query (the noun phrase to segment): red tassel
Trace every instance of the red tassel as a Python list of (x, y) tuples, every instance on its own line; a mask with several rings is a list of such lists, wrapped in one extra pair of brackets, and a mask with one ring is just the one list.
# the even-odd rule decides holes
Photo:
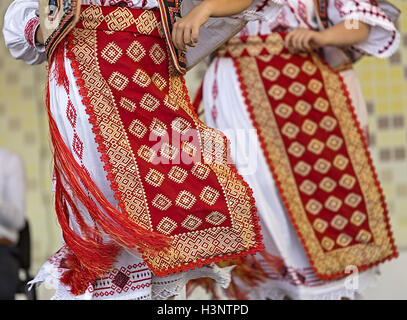
[(199, 108), (203, 98), (203, 81), (202, 81), (198, 90), (196, 93), (194, 100), (192, 104), (194, 110), (196, 114), (199, 114)]
[[(82, 167), (76, 161), (61, 137), (49, 107), (49, 87), (47, 93), (47, 104), (51, 137), (54, 150), (55, 171), (57, 176), (56, 211), (60, 225), (63, 231), (64, 239), (72, 252), (68, 258), (70, 269), (63, 276), (61, 281), (71, 287), (71, 292), (75, 295), (83, 294), (88, 286), (98, 278), (111, 269), (121, 246), (133, 251), (138, 250), (142, 253), (147, 253), (151, 254), (166, 250), (172, 239), (166, 236), (151, 231), (141, 227), (128, 218), (128, 213), (120, 211), (113, 206), (104, 196)], [(84, 221), (71, 198), (73, 198), (81, 202), (97, 225), (102, 229), (100, 231), (87, 225)], [(73, 216), (77, 220), (81, 233), (81, 237), (74, 232), (69, 224), (69, 213), (67, 207), (67, 202), (71, 208)], [(110, 236), (115, 243), (104, 244), (101, 239), (101, 231)], [(69, 185), (72, 192), (72, 197), (67, 193), (62, 184), (62, 179)]]

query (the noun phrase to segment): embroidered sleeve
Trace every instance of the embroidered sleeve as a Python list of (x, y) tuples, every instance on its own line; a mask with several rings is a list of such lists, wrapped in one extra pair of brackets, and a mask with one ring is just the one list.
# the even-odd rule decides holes
[(30, 46), (34, 47), (36, 44), (35, 37), (38, 26), (39, 28), (40, 21), (39, 17), (35, 16), (28, 20), (28, 21), (26, 24), (24, 32), (26, 41), (27, 41)]
[(4, 20), (3, 34), (6, 46), (14, 58), (23, 60), (28, 64), (39, 64), (46, 60), (45, 47), (35, 43), (35, 33), (40, 24), (39, 19), (36, 13), (38, 9), (38, 0), (14, 0), (9, 7), (5, 15)]
[(234, 17), (242, 18), (247, 21), (266, 20), (270, 21), (275, 19), (279, 14), (284, 6), (287, 0), (254, 0), (251, 6), (247, 9)]
[(352, 47), (357, 52), (368, 55), (373, 55), (380, 58), (386, 58), (390, 56), (397, 50), (400, 40), (400, 36), (394, 24), (394, 20), (398, 17), (398, 10), (389, 4), (384, 2), (380, 2), (373, 0), (333, 0), (330, 5), (329, 17), (334, 24), (344, 20), (352, 27), (356, 28), (359, 21), (367, 24), (371, 26), (370, 34), (366, 40)]

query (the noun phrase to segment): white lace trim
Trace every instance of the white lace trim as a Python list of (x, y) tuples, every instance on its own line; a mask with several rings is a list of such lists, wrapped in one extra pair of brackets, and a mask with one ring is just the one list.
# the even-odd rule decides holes
[(339, 281), (329, 282), (323, 285), (314, 287), (295, 286), (283, 281), (274, 281), (270, 280), (257, 287), (252, 288), (248, 296), (250, 300), (282, 300), (288, 297), (289, 298), (295, 300), (340, 300), (344, 298), (352, 300), (359, 299), (368, 288), (374, 287), (377, 285), (379, 273), (378, 269), (371, 269), (360, 274), (357, 289), (349, 289), (345, 287), (344, 280)]
[[(231, 280), (231, 271), (233, 267), (220, 268), (215, 264), (206, 266), (178, 274), (173, 275), (163, 278), (153, 276), (151, 289), (151, 293), (144, 291), (132, 292), (111, 297), (108, 299), (115, 300), (166, 300), (172, 297), (181, 300), (186, 299), (185, 292), (186, 285), (189, 280), (205, 277), (213, 278), (217, 284), (226, 289), (229, 285)], [(93, 293), (87, 290), (85, 294), (78, 296), (71, 295), (69, 288), (60, 282), (61, 273), (56, 266), (47, 261), (42, 267), (34, 279), (28, 283), (29, 290), (43, 283), (47, 286), (57, 290), (51, 300), (89, 300), (94, 299)]]
[(234, 266), (221, 268), (213, 263), (213, 264), (192, 270), (179, 274), (173, 275), (163, 278), (154, 277), (152, 283), (152, 300), (166, 300), (171, 297), (178, 297), (180, 300), (185, 299), (185, 287), (189, 280), (191, 280), (206, 277), (212, 278), (220, 286), (225, 289), (229, 286), (231, 279), (231, 272)]

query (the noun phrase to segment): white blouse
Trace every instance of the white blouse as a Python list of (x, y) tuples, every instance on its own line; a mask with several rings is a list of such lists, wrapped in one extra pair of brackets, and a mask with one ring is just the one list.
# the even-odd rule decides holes
[[(392, 55), (397, 49), (399, 44), (400, 38), (399, 34), (392, 20), (399, 13), (393, 7), (381, 1), (359, 0), (330, 0), (328, 3), (328, 17), (330, 26), (340, 23), (342, 21), (348, 21), (350, 27), (357, 27), (357, 22), (360, 21), (368, 24), (372, 27), (368, 38), (364, 41), (351, 47), (352, 53), (356, 59), (362, 55), (372, 55), (381, 58), (386, 58)], [(318, 23), (314, 0), (286, 0), (285, 5), (276, 19), (270, 19), (266, 21), (251, 21), (247, 25), (237, 36), (265, 35), (277, 30), (291, 30), (299, 28), (305, 28), (315, 30), (322, 29)], [(325, 48), (325, 55), (333, 67), (342, 61), (334, 61), (341, 59), (337, 48)], [(376, 5), (379, 1), (380, 6)]]
[[(46, 56), (44, 47), (35, 44), (35, 33), (39, 25), (38, 10), (38, 0), (14, 0), (9, 7), (5, 15), (4, 22), (3, 33), (6, 45), (11, 54), (14, 58), (23, 60), (29, 65), (40, 64), (46, 60)], [(159, 6), (157, 0), (82, 0), (82, 4), (87, 5), (91, 4), (105, 6), (113, 6), (124, 5), (132, 8), (151, 9)]]
[[(39, 26), (38, 9), (38, 0), (14, 0), (9, 7), (5, 15), (4, 22), (3, 33), (6, 45), (14, 59), (20, 59), (31, 65), (43, 63), (46, 59), (46, 54), (43, 46), (36, 45), (35, 40), (35, 32)], [(243, 16), (248, 20), (269, 19), (273, 20), (279, 11), (278, 5), (284, 4), (287, 0), (254, 0), (250, 8), (237, 16)], [(158, 0), (82, 0), (82, 4), (87, 5), (91, 4), (103, 6), (116, 6), (123, 5), (131, 8), (150, 9), (158, 7)], [(263, 14), (258, 14), (255, 12), (258, 8), (262, 8)]]

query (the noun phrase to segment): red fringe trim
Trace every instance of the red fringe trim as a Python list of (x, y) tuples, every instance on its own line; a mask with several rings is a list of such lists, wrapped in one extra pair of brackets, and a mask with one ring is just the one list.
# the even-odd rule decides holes
[(203, 95), (203, 84), (204, 82), (202, 81), (198, 90), (197, 91), (194, 99), (192, 105), (195, 112), (195, 113), (200, 115), (199, 112), (199, 108), (202, 101)]
[[(84, 293), (89, 284), (112, 268), (121, 246), (136, 252), (138, 251), (144, 254), (154, 254), (167, 249), (172, 239), (161, 234), (144, 229), (129, 219), (123, 203), (120, 211), (110, 204), (83, 168), (76, 162), (61, 136), (50, 110), (50, 100), (49, 87), (47, 87), (47, 108), (49, 119), (50, 132), (54, 150), (55, 173), (57, 178), (56, 209), (58, 219), (62, 229), (65, 240), (72, 253), (68, 258), (68, 262), (72, 268), (63, 275), (61, 281), (71, 287), (71, 291), (75, 296)], [(86, 225), (71, 197), (62, 186), (62, 178), (69, 185), (74, 198), (80, 201), (88, 211), (91, 217), (104, 233), (110, 236), (115, 243), (102, 244), (102, 236), (99, 230)], [(64, 42), (55, 56), (55, 69), (53, 74), (58, 84), (66, 86), (67, 80), (63, 60), (59, 55), (64, 56)], [(72, 209), (73, 215), (81, 229), (82, 237), (75, 233), (69, 225), (68, 203)], [(83, 81), (79, 77), (78, 86)], [(80, 85), (82, 93), (86, 89)], [(108, 175), (108, 179), (112, 179), (112, 175)], [(89, 98), (86, 102), (89, 108)], [(69, 94), (69, 83), (67, 89)]]
[[(268, 274), (261, 266), (255, 256), (246, 257), (220, 262), (219, 267), (236, 266), (232, 271), (231, 285), (223, 291), (229, 299), (238, 300), (248, 300), (247, 294), (250, 290), (269, 278)], [(214, 299), (219, 300), (221, 299), (216, 291), (215, 282), (209, 278), (199, 278), (201, 279), (190, 280), (187, 286), (187, 295), (190, 296), (195, 289), (199, 286), (203, 288), (208, 293), (212, 295)], [(282, 258), (269, 254), (264, 251), (260, 253), (269, 266), (279, 274), (284, 264)], [(238, 277), (244, 284), (244, 286), (240, 286), (235, 282)]]
[[(122, 200), (115, 178), (105, 147), (103, 143), (103, 138), (97, 125), (93, 110), (82, 75), (79, 64), (73, 52), (73, 34), (67, 35), (68, 43), (66, 44), (67, 52), (67, 56), (71, 61), (71, 65), (75, 76), (77, 80), (77, 85), (80, 89), (80, 94), (82, 97), (82, 102), (86, 108), (86, 111), (89, 116), (89, 121), (92, 125), (92, 130), (95, 135), (95, 140), (98, 146), (98, 151), (102, 154), (101, 159), (104, 164), (104, 169), (107, 174), (107, 178), (110, 182), (111, 189), (115, 192), (115, 197), (119, 202), (120, 207), (125, 213), (125, 205)], [(235, 168), (231, 164), (230, 169), (247, 188), (250, 199), (252, 220), (254, 224), (255, 240), (256, 245), (246, 251), (214, 257), (181, 265), (163, 270), (156, 270), (152, 265), (148, 264), (156, 276), (163, 277), (171, 274), (178, 273), (215, 262), (237, 258), (255, 253), (264, 249), (260, 232), (259, 218), (257, 215), (257, 209), (254, 205), (255, 201), (252, 195), (252, 191), (244, 180), (237, 172)], [(152, 233), (151, 231), (145, 230), (137, 226), (141, 233), (142, 246), (140, 251), (144, 254), (166, 249), (168, 243), (168, 238), (163, 235)], [(75, 163), (75, 173), (83, 177), (87, 184), (91, 183), (90, 177), (88, 177), (81, 167)], [(187, 101), (195, 117), (200, 121), (192, 107), (185, 84), (184, 78), (182, 78), (183, 89), (186, 95)], [(69, 151), (63, 143), (62, 139), (58, 136), (61, 140), (60, 145), (66, 148), (67, 156), (72, 158), (68, 163), (74, 160)], [(128, 239), (128, 241), (121, 241), (119, 244), (128, 248), (130, 241), (135, 239)], [(117, 233), (119, 230), (112, 232), (108, 232), (109, 235), (121, 235), (125, 232)], [(85, 185), (85, 189), (91, 189), (96, 190), (97, 186), (91, 186)], [(57, 130), (56, 125), (53, 123), (51, 113), (50, 116), (51, 122), (55, 127), (50, 131)], [(102, 227), (106, 227), (102, 221), (96, 220)], [(103, 205), (109, 207), (109, 203), (103, 203)], [(135, 228), (132, 222), (130, 227)], [(116, 214), (122, 214), (119, 210)], [(146, 235), (151, 234), (151, 238)]]
[[(281, 183), (275, 173), (275, 170), (266, 147), (266, 144), (263, 138), (259, 127), (254, 117), (253, 112), (254, 107), (252, 106), (248, 97), (247, 89), (244, 83), (239, 64), (238, 58), (232, 58), (233, 60), (242, 93), (250, 115), (253, 125), (256, 129), (262, 149), (268, 165), (276, 183), (277, 188), (293, 226), (295, 228), (297, 235), (300, 239), (303, 246), (305, 248), (306, 254), (317, 277), (323, 280), (330, 280), (341, 277), (346, 276), (345, 272), (336, 273), (330, 275), (322, 274), (316, 269), (315, 264), (309, 251), (306, 245), (305, 240), (299, 230), (299, 228), (294, 219), (291, 210), (289, 210), (289, 199), (286, 198), (281, 187)], [(348, 101), (354, 120), (358, 127), (358, 131), (362, 137), (368, 159), (373, 171), (375, 180), (380, 192), (381, 199), (384, 205), (385, 217), (387, 224), (387, 228), (394, 253), (391, 255), (379, 261), (357, 267), (362, 271), (377, 265), (398, 256), (397, 249), (395, 245), (393, 235), (390, 228), (387, 205), (384, 198), (383, 191), (374, 168), (373, 163), (364, 134), (360, 128), (360, 124), (357, 119), (355, 109), (352, 103), (347, 89), (342, 77), (338, 74), (342, 83), (343, 89)], [(330, 68), (326, 62), (322, 60), (330, 69), (332, 72), (336, 72), (331, 68)]]

